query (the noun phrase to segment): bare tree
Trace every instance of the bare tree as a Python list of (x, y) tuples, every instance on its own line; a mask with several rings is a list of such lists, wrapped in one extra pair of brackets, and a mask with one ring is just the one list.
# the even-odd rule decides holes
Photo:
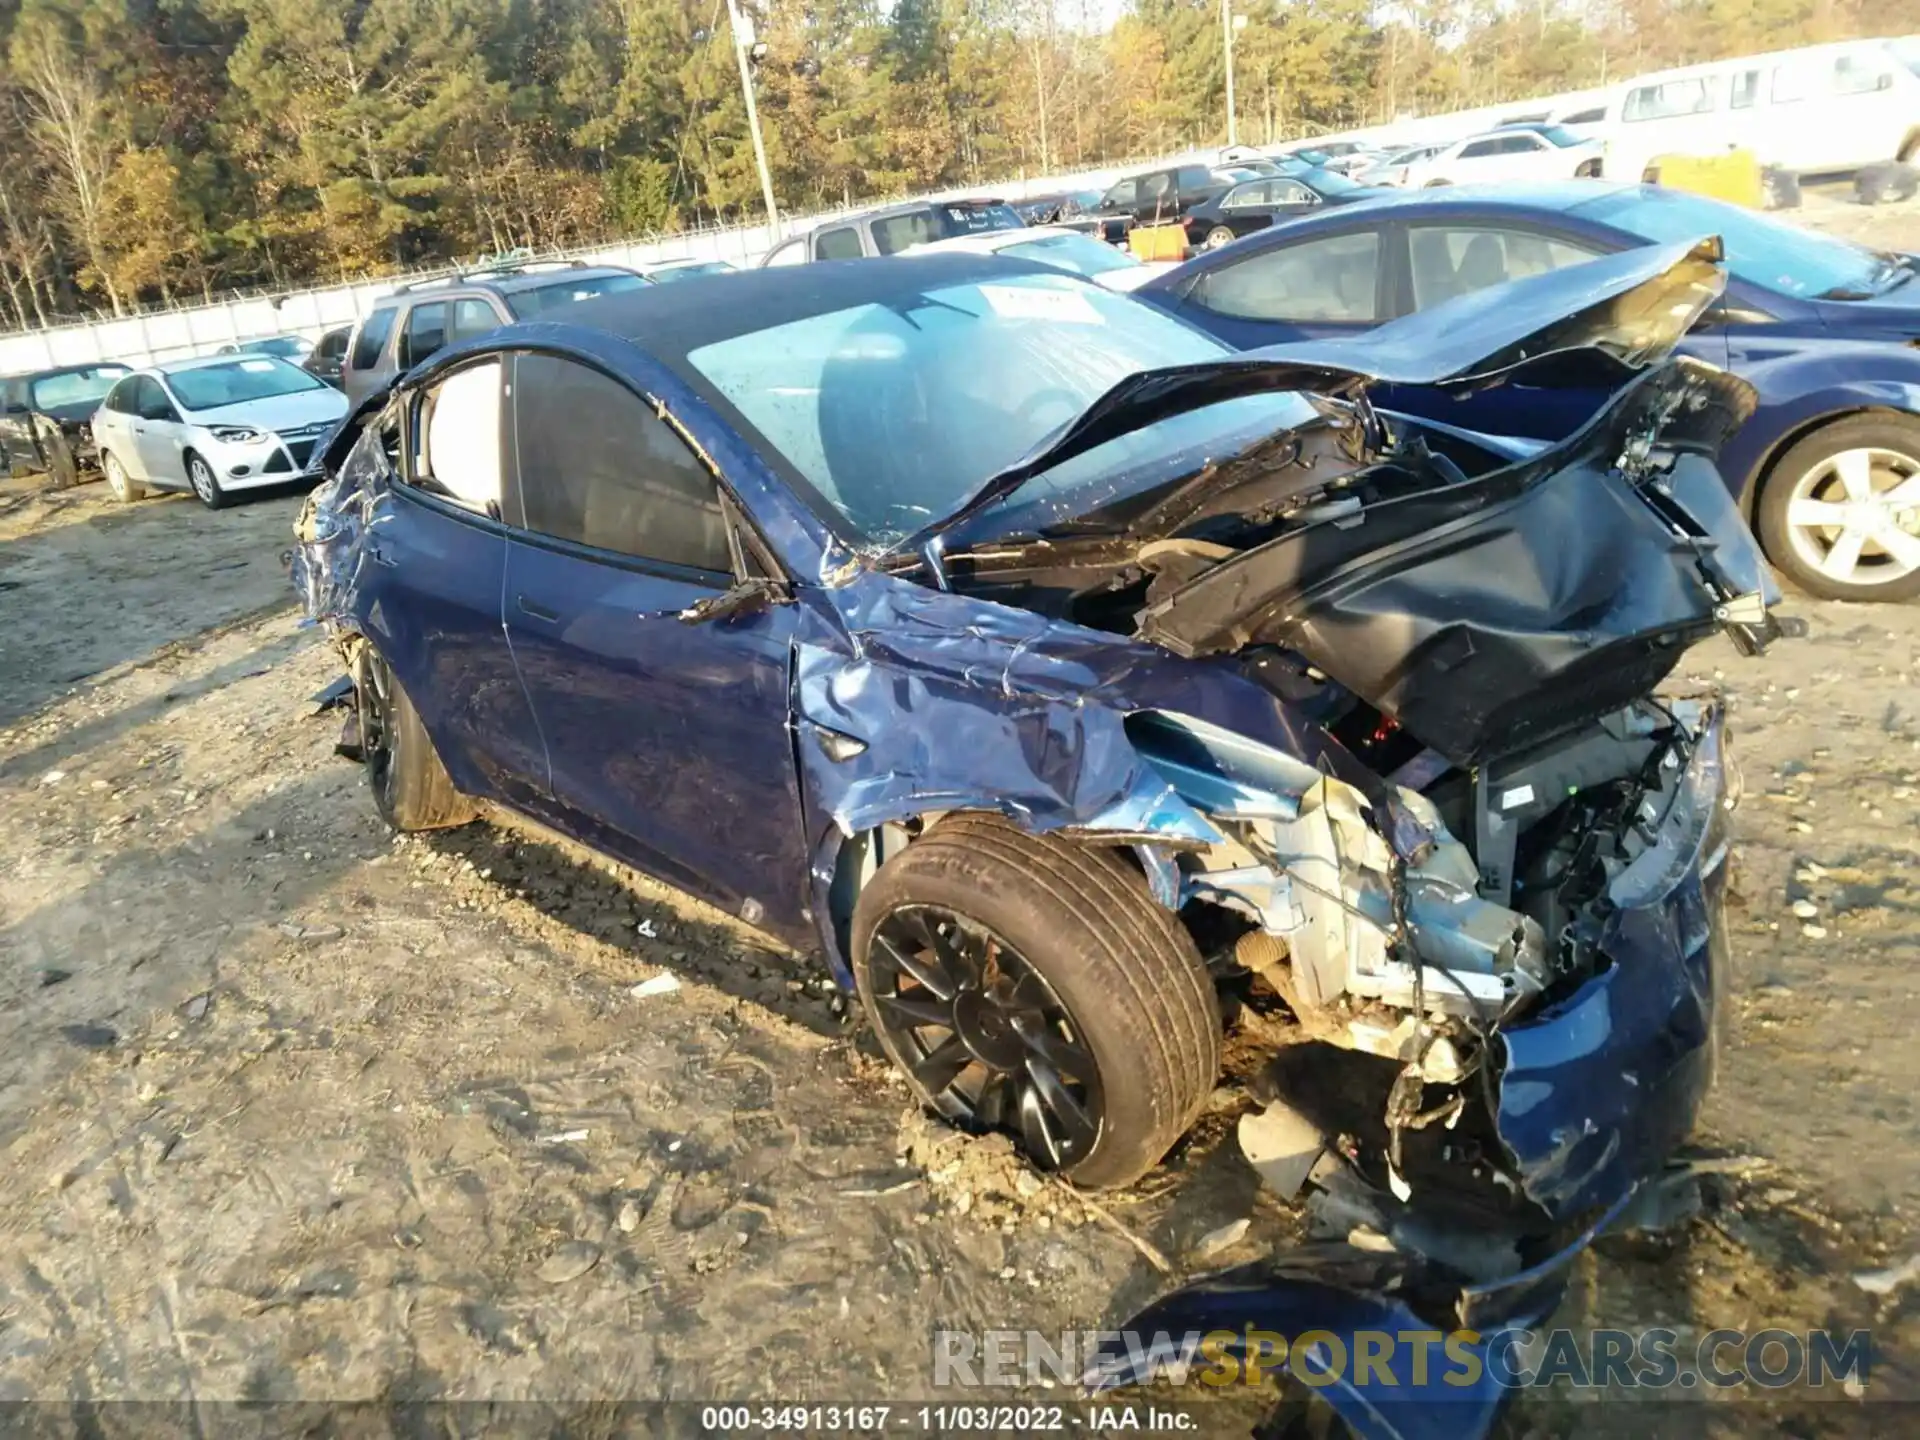
[(44, 23), (20, 29), (13, 44), (12, 67), (23, 92), (30, 139), (46, 161), (55, 208), (74, 242), (87, 258), (87, 278), (104, 288), (116, 316), (124, 307), (107, 265), (105, 237), (108, 220), (103, 203), (103, 189), (113, 166), (116, 150), (103, 84), (54, 25)]

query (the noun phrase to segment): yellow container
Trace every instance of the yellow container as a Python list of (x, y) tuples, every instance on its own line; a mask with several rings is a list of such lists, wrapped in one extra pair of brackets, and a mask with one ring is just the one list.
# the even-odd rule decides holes
[(1751, 208), (1761, 208), (1765, 196), (1760, 164), (1751, 150), (1733, 150), (1717, 155), (1663, 155), (1655, 158), (1648, 167), (1654, 181), (1665, 187), (1703, 195)]
[(1154, 226), (1137, 226), (1128, 231), (1128, 247), (1136, 259), (1145, 262), (1173, 260), (1185, 260), (1187, 253), (1187, 236), (1184, 228), (1180, 223)]

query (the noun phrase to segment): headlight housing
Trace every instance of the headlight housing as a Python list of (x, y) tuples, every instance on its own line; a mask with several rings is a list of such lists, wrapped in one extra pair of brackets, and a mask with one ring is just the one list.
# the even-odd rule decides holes
[(268, 442), (271, 436), (253, 427), (240, 426), (211, 427), (210, 432), (215, 440), (229, 444), (254, 445)]

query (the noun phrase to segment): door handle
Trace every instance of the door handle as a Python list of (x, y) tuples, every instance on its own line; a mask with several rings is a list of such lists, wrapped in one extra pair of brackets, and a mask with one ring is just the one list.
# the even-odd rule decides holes
[(517, 608), (525, 615), (534, 619), (546, 622), (556, 622), (561, 618), (557, 611), (548, 609), (522, 593), (516, 597)]
[(134, 434), (139, 435), (145, 434), (146, 432), (144, 427), (137, 425), (131, 427)]

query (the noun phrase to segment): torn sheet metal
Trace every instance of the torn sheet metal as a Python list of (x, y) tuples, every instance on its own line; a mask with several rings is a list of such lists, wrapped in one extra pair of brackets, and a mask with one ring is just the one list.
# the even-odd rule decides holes
[[(1730, 623), (1729, 601), (1752, 595), (1760, 623), (1778, 588), (1710, 456), (1751, 403), (1751, 391), (1723, 373), (1677, 362), (1626, 387), (1572, 439), (1524, 461), (1457, 484), (1380, 501), (1356, 516), (1328, 518), (1245, 550), (1158, 595), (1140, 617), (1140, 635), (1184, 655), (1222, 653), (1265, 642), (1294, 650), (1376, 705), (1448, 759), (1465, 765), (1616, 709), (1653, 690), (1692, 642)], [(1666, 450), (1657, 482), (1631, 476), (1620, 462), (1644, 443)]]

